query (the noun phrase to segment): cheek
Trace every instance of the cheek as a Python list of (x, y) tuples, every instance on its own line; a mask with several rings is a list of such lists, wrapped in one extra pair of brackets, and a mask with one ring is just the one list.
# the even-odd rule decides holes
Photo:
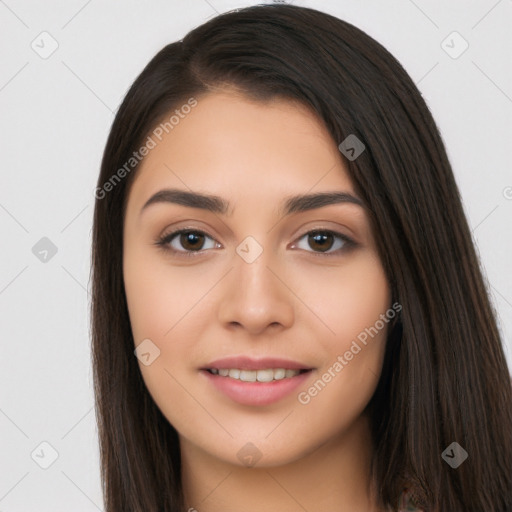
[(156, 254), (134, 247), (130, 247), (125, 253), (123, 265), (124, 280), (128, 309), (135, 348), (140, 346), (139, 352), (158, 354), (147, 367), (139, 358), (139, 367), (148, 390), (157, 404), (164, 405), (172, 398), (174, 419), (177, 411), (187, 399), (180, 384), (194, 372), (198, 359), (196, 346), (208, 325), (209, 304), (206, 296), (217, 279), (215, 272), (202, 272), (195, 267), (177, 266), (173, 267), (166, 262), (163, 254)]
[(308, 298), (324, 324), (323, 335), (317, 337), (317, 342), (324, 355), (323, 367), (317, 370), (317, 377), (320, 381), (311, 392), (304, 390), (312, 398), (318, 396), (313, 407), (320, 407), (338, 403), (363, 408), (374, 392), (381, 371), (389, 325), (395, 313), (385, 315), (392, 305), (389, 285), (383, 269), (378, 259), (369, 252), (346, 266), (338, 268), (330, 274), (318, 276), (316, 292)]
[(375, 324), (391, 305), (391, 297), (388, 282), (380, 262), (373, 252), (361, 252), (357, 257), (338, 267), (322, 269), (314, 275), (303, 273), (301, 290), (300, 293), (310, 310), (317, 315), (322, 336), (319, 336), (326, 351), (341, 350), (360, 334)]
[(184, 277), (182, 271), (170, 268), (162, 259), (132, 247), (125, 252), (123, 263), (124, 283), (131, 327), (134, 340), (134, 349), (139, 346), (144, 348), (140, 353), (150, 353), (150, 362), (146, 365), (139, 359), (138, 364), (147, 389), (155, 402), (172, 423), (191, 406), (187, 394), (183, 392), (183, 367), (189, 363), (194, 337), (192, 333), (194, 326), (190, 321), (191, 315), (201, 312), (201, 304), (197, 304), (201, 286), (195, 287)]
[(127, 303), (134, 340), (136, 345), (145, 338), (160, 338), (171, 326), (172, 319), (171, 314), (174, 310), (172, 289), (167, 285), (166, 280), (158, 266), (150, 266), (143, 257), (138, 257), (137, 253), (130, 253), (125, 256), (124, 269), (124, 281)]
[(335, 324), (335, 330), (339, 333), (342, 340), (354, 339), (376, 325), (382, 331), (386, 324), (382, 325), (381, 315), (385, 313), (391, 305), (391, 298), (388, 283), (383, 270), (378, 262), (370, 258), (366, 265), (362, 264), (347, 277), (343, 283), (338, 283), (338, 288), (341, 296), (338, 302), (338, 315), (332, 312)]
[(201, 286), (195, 286), (197, 279), (190, 283), (190, 277), (184, 269), (177, 268), (173, 269), (165, 263), (163, 255), (153, 255), (135, 248), (125, 253), (123, 267), (125, 289), (131, 325), (135, 344), (146, 338), (154, 339), (158, 345), (165, 345), (167, 341), (171, 339), (175, 331), (179, 330), (180, 324), (186, 317), (187, 313), (198, 300), (201, 293)]

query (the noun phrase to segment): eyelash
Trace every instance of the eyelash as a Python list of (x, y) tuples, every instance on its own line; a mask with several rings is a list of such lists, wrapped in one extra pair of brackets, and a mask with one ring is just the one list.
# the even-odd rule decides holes
[[(169, 246), (169, 244), (175, 237), (183, 233), (191, 233), (203, 235), (213, 240), (215, 239), (202, 230), (188, 228), (183, 228), (164, 235), (155, 241), (155, 245), (167, 253), (169, 252), (180, 257), (196, 257), (204, 252), (204, 249), (196, 251), (182, 250), (177, 250)], [(348, 251), (358, 245), (354, 240), (345, 235), (338, 232), (326, 229), (316, 228), (305, 233), (296, 240), (299, 241), (311, 234), (326, 234), (333, 235), (344, 242), (343, 246), (331, 252), (307, 251), (305, 252), (311, 252), (316, 255), (325, 257), (338, 256), (343, 253)]]

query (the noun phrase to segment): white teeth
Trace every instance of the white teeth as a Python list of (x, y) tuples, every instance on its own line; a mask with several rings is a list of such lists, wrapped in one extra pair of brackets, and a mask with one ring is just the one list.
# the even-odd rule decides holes
[(257, 379), (257, 374), (260, 372), (256, 371), (242, 370), (240, 372), (239, 380), (241, 380), (247, 382), (255, 382)]
[(277, 368), (279, 369), (251, 370), (229, 369), (211, 369), (210, 372), (214, 374), (239, 380), (246, 382), (270, 382), (273, 380), (280, 380), (286, 378), (290, 378), (300, 374), (300, 370)]
[(269, 382), (273, 380), (274, 378), (274, 372), (271, 368), (267, 370), (261, 370), (257, 371), (257, 375), (256, 377), (259, 383), (260, 382)]
[(276, 380), (280, 380), (286, 377), (286, 370), (282, 369), (278, 369), (274, 370), (274, 379)]

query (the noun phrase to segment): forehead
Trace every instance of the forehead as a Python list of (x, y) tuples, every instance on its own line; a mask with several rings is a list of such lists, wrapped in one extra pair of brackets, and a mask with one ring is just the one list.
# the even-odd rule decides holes
[(208, 94), (197, 99), (197, 105), (181, 114), (177, 123), (158, 132), (160, 138), (150, 134), (156, 144), (140, 164), (129, 195), (134, 197), (137, 204), (163, 186), (176, 186), (226, 195), (222, 192), (229, 189), (236, 193), (260, 194), (262, 200), (269, 199), (270, 189), (288, 193), (305, 193), (321, 180), (322, 187), (343, 188), (348, 191), (353, 190), (337, 146), (321, 120), (305, 106), (297, 102), (281, 98), (263, 102), (251, 100), (241, 94), (220, 92)]

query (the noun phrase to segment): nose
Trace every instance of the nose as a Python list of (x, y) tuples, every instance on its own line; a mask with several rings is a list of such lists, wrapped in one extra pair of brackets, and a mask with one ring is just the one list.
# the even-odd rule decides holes
[(223, 281), (222, 295), (218, 312), (218, 318), (222, 325), (230, 329), (245, 329), (250, 335), (259, 335), (268, 330), (270, 331), (289, 328), (294, 323), (294, 296), (289, 282), (290, 278), (276, 262), (272, 260), (270, 252), (264, 250), (256, 260), (249, 263), (235, 253), (233, 260), (234, 266)]

